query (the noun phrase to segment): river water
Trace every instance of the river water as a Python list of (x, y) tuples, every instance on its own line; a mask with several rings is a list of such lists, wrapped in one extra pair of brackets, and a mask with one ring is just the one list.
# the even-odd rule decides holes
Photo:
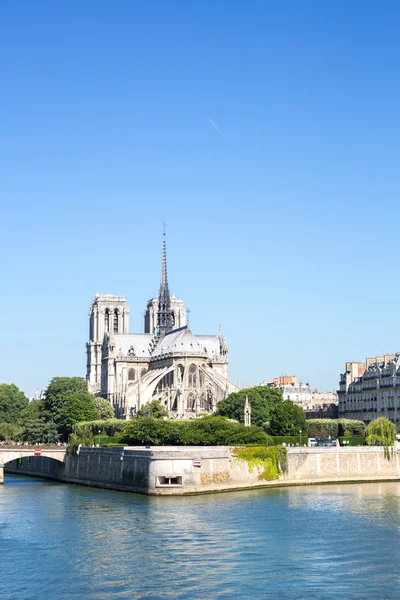
[(150, 497), (6, 475), (4, 486), (0, 486), (0, 598), (6, 600), (68, 600), (137, 598), (144, 599), (263, 599), (334, 598), (357, 599), (400, 598), (400, 483), (340, 485), (287, 488), (187, 497)]

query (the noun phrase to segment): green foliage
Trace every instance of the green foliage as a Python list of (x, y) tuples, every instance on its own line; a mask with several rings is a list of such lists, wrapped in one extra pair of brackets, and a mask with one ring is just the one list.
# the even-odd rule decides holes
[(25, 424), (21, 436), (22, 440), (32, 444), (41, 443), (46, 443), (53, 444), (59, 442), (60, 436), (56, 424), (52, 421), (44, 421), (40, 419), (35, 419)]
[(344, 436), (346, 437), (357, 436), (363, 436), (365, 431), (365, 425), (363, 421), (354, 420), (341, 418), (342, 419), (311, 419), (307, 421), (308, 427), (308, 435), (317, 439), (326, 439), (330, 436), (334, 439)]
[(249, 470), (252, 471), (256, 468), (261, 471), (259, 478), (269, 481), (278, 479), (282, 474), (281, 467), (286, 464), (287, 450), (282, 446), (275, 446), (267, 448), (262, 446), (257, 447), (234, 448), (233, 453), (237, 460), (248, 462)]
[(334, 439), (338, 438), (339, 426), (339, 420), (335, 419), (311, 419), (307, 421), (308, 427), (308, 436), (317, 439), (328, 439), (330, 435)]
[(258, 427), (245, 427), (239, 423), (234, 423), (222, 417), (213, 416), (186, 421), (156, 419), (151, 417), (139, 417), (126, 422), (121, 435), (121, 442), (131, 445), (227, 445), (253, 443), (266, 444), (267, 438), (266, 434)]
[(368, 445), (381, 445), (387, 447), (392, 446), (396, 440), (396, 428), (394, 424), (385, 417), (380, 417), (370, 422), (366, 430), (365, 438)]
[(70, 435), (68, 442), (67, 450), (67, 454), (72, 455), (76, 454), (80, 445), (85, 446), (94, 446), (95, 442), (93, 434), (88, 428), (82, 428), (75, 434)]
[(254, 425), (261, 426), (268, 421), (274, 408), (281, 403), (283, 399), (281, 390), (264, 386), (258, 386), (254, 388), (251, 388), (232, 393), (218, 403), (217, 414), (218, 415), (234, 419), (242, 423), (244, 422), (244, 408), (247, 396), (251, 406), (251, 420)]
[(77, 422), (74, 427), (76, 431), (82, 428), (86, 428), (90, 429), (93, 433), (97, 434), (99, 430), (104, 434), (112, 437), (116, 434), (121, 432), (126, 422), (115, 418), (110, 419), (89, 421)]
[(22, 427), (10, 423), (4, 422), (0, 422), (0, 441), (18, 441), (21, 439)]
[(23, 427), (33, 421), (40, 420), (44, 422), (46, 419), (46, 413), (44, 409), (44, 400), (40, 399), (41, 400), (34, 400), (30, 401), (27, 407), (21, 412), (20, 417), (20, 422)]
[[(365, 444), (365, 440), (364, 436), (341, 436), (337, 439), (339, 439), (340, 446), (361, 446)], [(346, 440), (346, 444), (342, 443)]]
[(67, 438), (68, 434), (72, 432), (75, 423), (82, 421), (88, 421), (98, 418), (99, 413), (94, 404), (92, 396), (86, 392), (82, 392), (69, 395), (67, 397), (57, 414), (57, 421), (58, 429), (65, 439)]
[(68, 398), (73, 395), (78, 394), (88, 393), (88, 385), (86, 380), (81, 377), (54, 377), (51, 381), (45, 393), (44, 410), (53, 417), (54, 422), (58, 423), (61, 411)]
[(162, 405), (160, 401), (155, 399), (144, 405), (138, 410), (137, 417), (142, 417), (147, 416), (152, 417), (156, 419), (160, 419), (165, 417), (168, 418), (168, 413), (164, 406)]
[(297, 444), (302, 446), (308, 444), (308, 436), (302, 434), (300, 439), (300, 435), (296, 436), (269, 436), (269, 440), (268, 444), (275, 445), (287, 444), (292, 444), (296, 446)]
[(293, 402), (289, 400), (286, 400), (276, 405), (272, 412), (269, 426), (272, 435), (281, 436), (285, 436), (289, 434), (294, 435), (299, 435), (300, 429), (305, 436), (307, 435), (307, 423), (305, 414), (303, 410)]
[(104, 420), (105, 419), (111, 419), (115, 418), (115, 412), (113, 407), (111, 403), (106, 399), (99, 397), (93, 396), (93, 403), (99, 414), (100, 419)]
[(18, 423), (22, 412), (28, 405), (29, 401), (25, 395), (15, 384), (0, 384), (0, 422), (16, 424)]
[(349, 434), (353, 436), (364, 436), (365, 432), (365, 425), (363, 421), (342, 418), (337, 420), (339, 425), (338, 430), (338, 436), (344, 436), (346, 431)]

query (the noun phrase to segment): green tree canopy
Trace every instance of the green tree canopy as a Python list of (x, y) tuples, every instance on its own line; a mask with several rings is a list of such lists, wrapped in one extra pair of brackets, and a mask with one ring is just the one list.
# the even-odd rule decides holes
[(154, 418), (159, 419), (166, 417), (168, 417), (168, 413), (164, 406), (163, 406), (159, 400), (153, 400), (148, 403), (144, 404), (138, 411), (137, 416), (139, 417), (146, 416), (150, 416)]
[(18, 425), (13, 424), (4, 422), (0, 422), (0, 440), (2, 441), (6, 440), (7, 441), (19, 441), (21, 438), (22, 428)]
[(247, 396), (251, 406), (251, 421), (253, 425), (261, 426), (268, 421), (274, 408), (283, 401), (282, 393), (279, 389), (260, 386), (242, 390), (230, 394), (223, 400), (218, 403), (217, 410), (217, 415), (224, 416), (238, 421), (244, 423), (244, 408)]
[(58, 442), (60, 438), (60, 435), (54, 422), (50, 421), (45, 422), (40, 419), (35, 419), (26, 423), (22, 432), (22, 440), (32, 444), (41, 443), (46, 443), (53, 444)]
[(48, 414), (52, 416), (53, 420), (57, 423), (64, 404), (70, 396), (77, 394), (85, 393), (88, 394), (88, 385), (86, 380), (81, 377), (54, 377), (45, 392), (45, 396), (44, 409)]
[(22, 412), (28, 405), (29, 401), (25, 395), (15, 384), (0, 384), (0, 422), (10, 423), (14, 424), (18, 423)]
[(294, 435), (299, 435), (300, 430), (305, 434), (307, 434), (307, 423), (305, 414), (303, 410), (293, 402), (289, 400), (286, 400), (281, 403), (276, 405), (272, 413), (270, 421), (270, 429), (272, 435), (281, 436), (285, 436), (289, 434)]
[(373, 445), (392, 446), (396, 440), (396, 428), (394, 424), (385, 417), (379, 417), (371, 422), (367, 427), (366, 432), (366, 441), (368, 445)]
[(87, 392), (82, 392), (69, 395), (63, 404), (59, 412), (56, 424), (64, 439), (67, 439), (68, 435), (72, 432), (74, 424), (80, 421), (88, 421), (98, 419), (99, 415), (94, 403), (94, 397)]
[(93, 403), (98, 412), (101, 419), (111, 419), (115, 417), (115, 412), (113, 407), (111, 403), (106, 399), (99, 397), (93, 397)]

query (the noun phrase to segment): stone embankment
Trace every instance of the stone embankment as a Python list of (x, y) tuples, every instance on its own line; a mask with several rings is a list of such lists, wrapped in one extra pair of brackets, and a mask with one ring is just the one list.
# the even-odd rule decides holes
[(262, 478), (261, 470), (234, 456), (230, 447), (163, 447), (137, 448), (127, 447), (123, 448), (81, 448), (79, 455), (73, 456), (66, 455), (62, 462), (43, 456), (20, 458), (5, 465), (5, 472), (47, 477), (64, 482), (148, 494), (165, 495), (216, 492), (263, 487), (338, 482), (379, 481), (400, 479), (400, 455), (396, 450), (389, 459), (385, 457), (384, 449), (379, 447), (331, 448), (288, 448), (286, 464), (281, 466), (283, 473), (278, 480), (266, 481)]

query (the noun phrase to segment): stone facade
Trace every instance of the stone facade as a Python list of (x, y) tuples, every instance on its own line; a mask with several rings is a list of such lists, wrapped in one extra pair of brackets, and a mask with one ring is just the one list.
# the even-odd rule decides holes
[(339, 399), (339, 417), (362, 420), (367, 424), (379, 417), (383, 416), (395, 423), (399, 430), (400, 424), (400, 353), (388, 354), (379, 357), (367, 358), (365, 363), (351, 362), (346, 363), (345, 372), (341, 374), (338, 393)]
[(218, 335), (194, 335), (187, 324), (186, 313), (183, 300), (170, 296), (167, 275), (165, 238), (164, 237), (162, 259), (162, 272), (159, 296), (148, 301), (144, 319), (144, 333), (134, 334), (129, 333), (129, 310), (125, 297), (120, 296), (96, 294), (89, 312), (89, 341), (87, 345), (87, 378), (91, 392), (110, 400), (118, 417), (127, 419), (135, 414), (144, 405), (155, 399), (160, 400), (172, 418), (189, 418), (214, 412), (218, 402), (237, 389), (228, 379), (228, 346), (221, 329)]

